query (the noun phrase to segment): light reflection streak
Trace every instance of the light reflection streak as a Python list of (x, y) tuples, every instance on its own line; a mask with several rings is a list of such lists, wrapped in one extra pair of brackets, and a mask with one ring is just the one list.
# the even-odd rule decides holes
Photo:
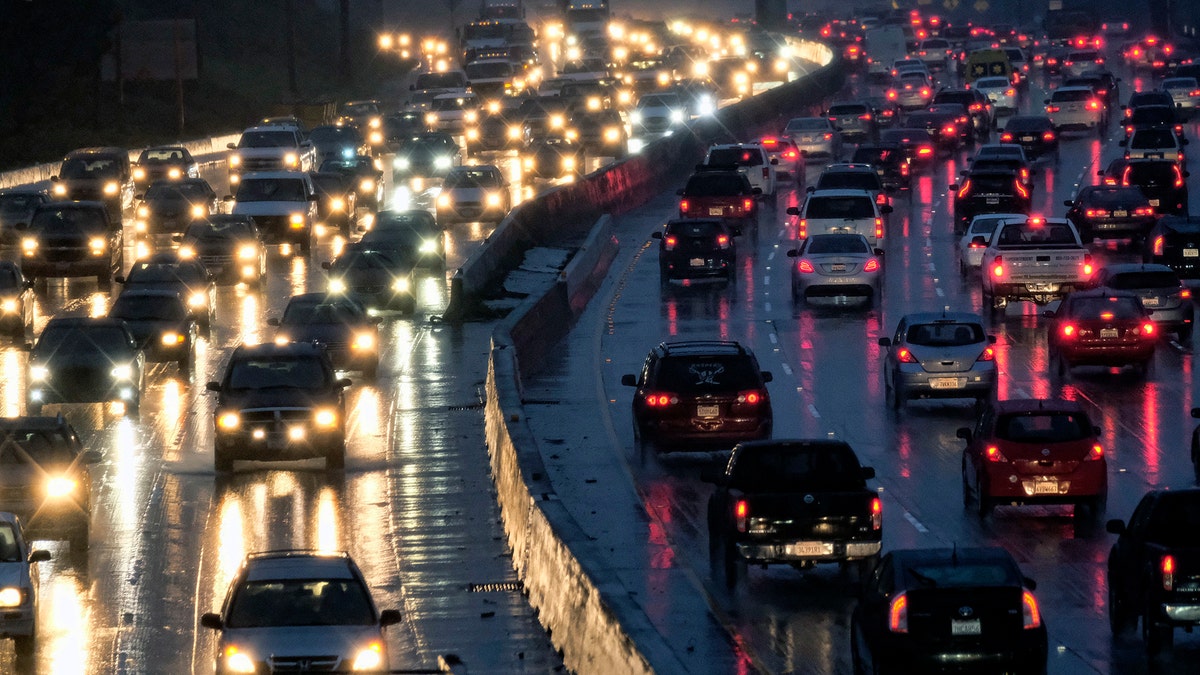
[(339, 538), (339, 532), (336, 500), (336, 496), (332, 488), (326, 487), (321, 490), (318, 498), (316, 524), (316, 530), (317, 536), (316, 549), (325, 552), (333, 552), (343, 550)]
[(242, 298), (241, 309), (238, 325), (240, 329), (240, 338), (243, 343), (249, 345), (259, 344), (262, 340), (261, 329), (261, 311), (257, 294), (248, 294)]
[(218, 519), (218, 561), (217, 570), (213, 580), (214, 597), (220, 598), (232, 580), (246, 555), (246, 543), (244, 533), (244, 524), (239, 497), (233, 491), (227, 491), (220, 505), (220, 515)]
[(20, 352), (15, 350), (6, 350), (4, 354), (3, 365), (0, 369), (3, 373), (3, 382), (0, 382), (0, 396), (3, 400), (3, 417), (14, 417), (20, 415), (24, 399), (22, 385), (24, 375), (23, 360), (20, 356)]
[(290, 275), (291, 281), (291, 291), (292, 295), (299, 295), (305, 293), (307, 289), (307, 268), (305, 258), (298, 256), (294, 256), (291, 260), (291, 271)]
[(89, 316), (93, 318), (98, 318), (106, 316), (108, 312), (109, 296), (107, 293), (97, 292), (90, 295), (88, 299)]
[[(163, 399), (162, 403), (163, 417), (168, 428), (163, 430), (163, 436), (167, 438), (178, 437), (178, 431), (184, 420), (183, 407), (183, 401), (184, 393), (180, 382), (176, 377), (166, 381), (163, 388)], [(180, 459), (180, 443), (166, 443), (163, 452), (164, 460), (174, 462)]]
[(39, 632), (40, 646), (48, 658), (49, 666), (47, 673), (68, 675), (89, 672), (88, 630), (90, 623), (90, 611), (83, 599), (85, 589), (77, 577), (61, 574), (51, 574), (48, 579), (43, 579), (40, 590), (42, 606), (41, 617), (42, 628)]
[(143, 506), (144, 496), (139, 486), (145, 483), (143, 476), (143, 459), (136, 426), (130, 418), (121, 418), (116, 425), (113, 451), (117, 454), (112, 464), (114, 484), (112, 492), (115, 505), (114, 530), (118, 532), (130, 532), (138, 526), (140, 510)]

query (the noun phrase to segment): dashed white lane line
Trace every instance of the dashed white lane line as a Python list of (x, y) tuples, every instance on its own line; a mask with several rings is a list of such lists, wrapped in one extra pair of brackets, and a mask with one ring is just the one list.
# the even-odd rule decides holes
[(931, 262), (927, 264), (927, 266), (930, 272), (936, 272), (936, 268), (935, 263)]
[(945, 293), (941, 287), (937, 287), (935, 290), (937, 295), (940, 299), (945, 297)]
[(763, 285), (766, 286), (770, 284), (770, 277), (768, 276), (764, 276), (763, 281)]
[(771, 333), (769, 334), (768, 335), (769, 339), (772, 343), (773, 344), (778, 344), (778, 339), (776, 335), (777, 334)]
[(1013, 391), (1014, 397), (1018, 399), (1023, 399), (1030, 398), (1029, 394), (1023, 389), (1020, 388)]
[(905, 510), (904, 517), (920, 534), (928, 533), (929, 531), (918, 519), (909, 512)]
[(772, 311), (772, 306), (770, 302), (769, 301), (764, 303), (764, 307), (765, 311), (769, 313), (770, 312)]
[(789, 376), (793, 374), (793, 372), (791, 368), (787, 363), (783, 363), (781, 367), (784, 372)]
[(820, 418), (821, 416), (817, 410), (814, 404), (810, 403), (807, 407), (810, 414), (815, 418)]
[(776, 250), (772, 250), (769, 254), (767, 258), (768, 262), (773, 260), (776, 254)]

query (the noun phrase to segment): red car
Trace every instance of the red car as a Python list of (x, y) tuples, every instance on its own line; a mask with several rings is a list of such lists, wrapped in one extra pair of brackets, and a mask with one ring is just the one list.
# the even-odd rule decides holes
[[(963, 505), (976, 504), (980, 517), (987, 517), (996, 505), (1075, 504), (1076, 528), (1082, 528), (1094, 523), (1105, 508), (1107, 496), (1107, 464), (1104, 451), (1099, 441), (1100, 429), (1094, 426), (1080, 403), (1066, 400), (1023, 399), (998, 401), (986, 408), (974, 429), (960, 428), (956, 436), (967, 441), (962, 460)], [(1090, 518), (1081, 518), (1080, 507), (1088, 511)]]
[(1071, 368), (1080, 365), (1093, 365), (1115, 367), (1133, 364), (1143, 376), (1152, 362), (1158, 336), (1154, 322), (1136, 294), (1106, 289), (1094, 289), (1071, 293), (1063, 300), (1057, 311), (1046, 311), (1045, 316), (1055, 319), (1048, 336), (1051, 376), (1063, 377), (1069, 374)]

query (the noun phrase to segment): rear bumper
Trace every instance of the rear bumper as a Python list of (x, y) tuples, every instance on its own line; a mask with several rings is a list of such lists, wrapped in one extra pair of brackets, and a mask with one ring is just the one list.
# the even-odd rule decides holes
[[(747, 419), (725, 419), (704, 420), (687, 418), (660, 420), (649, 419), (640, 421), (642, 434), (661, 444), (670, 446), (691, 445), (704, 446), (714, 444), (736, 443), (741, 441), (766, 439), (770, 437), (773, 424), (771, 417)], [(673, 449), (688, 449), (676, 447)]]
[(992, 296), (1005, 298), (1011, 301), (1022, 300), (1032, 301), (1041, 305), (1047, 304), (1053, 300), (1060, 299), (1075, 290), (1086, 288), (1083, 282), (1041, 282), (1019, 283), (996, 283), (991, 286)]
[[(910, 399), (925, 398), (977, 398), (989, 396), (995, 391), (997, 381), (996, 372), (994, 368), (986, 370), (974, 370), (959, 372), (939, 373), (921, 372), (898, 372), (899, 384), (903, 389), (903, 396)], [(949, 377), (957, 380), (955, 387), (941, 386)], [(935, 381), (939, 386), (935, 388)]]
[[(987, 497), (1011, 504), (1069, 504), (1085, 498), (1101, 497), (1107, 494), (1107, 473), (1105, 461), (1081, 461), (1076, 470), (1068, 473), (1043, 475), (1019, 474), (1011, 466), (1003, 463), (994, 465), (981, 477), (980, 484)], [(1053, 480), (1058, 490), (1053, 493), (1038, 493), (1038, 484)]]
[(1078, 345), (1061, 345), (1057, 348), (1062, 357), (1070, 365), (1118, 366), (1147, 361), (1154, 356), (1155, 344), (1153, 340), (1145, 340), (1135, 344), (1125, 345), (1086, 346)]
[[(881, 543), (879, 539), (821, 541), (812, 539), (801, 539), (792, 541), (748, 542), (736, 542), (735, 547), (738, 555), (749, 562), (760, 563), (837, 562), (866, 559), (879, 554), (881, 550)], [(803, 553), (798, 549), (801, 544), (818, 544), (823, 550), (820, 554)]]

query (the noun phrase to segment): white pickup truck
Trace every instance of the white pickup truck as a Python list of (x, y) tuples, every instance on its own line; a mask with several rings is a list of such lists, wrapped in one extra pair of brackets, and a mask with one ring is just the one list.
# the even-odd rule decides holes
[(1009, 220), (1002, 224), (983, 253), (982, 268), (982, 295), (984, 309), (993, 313), (1002, 311), (1010, 301), (1032, 301), (1040, 306), (1061, 298), (1072, 291), (1088, 287), (1095, 268), (1091, 254), (1086, 250), (1073, 223), (1066, 219), (1031, 216), (1026, 218)]
[(298, 128), (287, 126), (264, 126), (250, 127), (243, 131), (237, 144), (229, 144), (228, 167), (230, 185), (237, 185), (243, 173), (259, 171), (297, 171), (308, 172), (314, 170), (316, 152), (312, 143), (306, 140)]

